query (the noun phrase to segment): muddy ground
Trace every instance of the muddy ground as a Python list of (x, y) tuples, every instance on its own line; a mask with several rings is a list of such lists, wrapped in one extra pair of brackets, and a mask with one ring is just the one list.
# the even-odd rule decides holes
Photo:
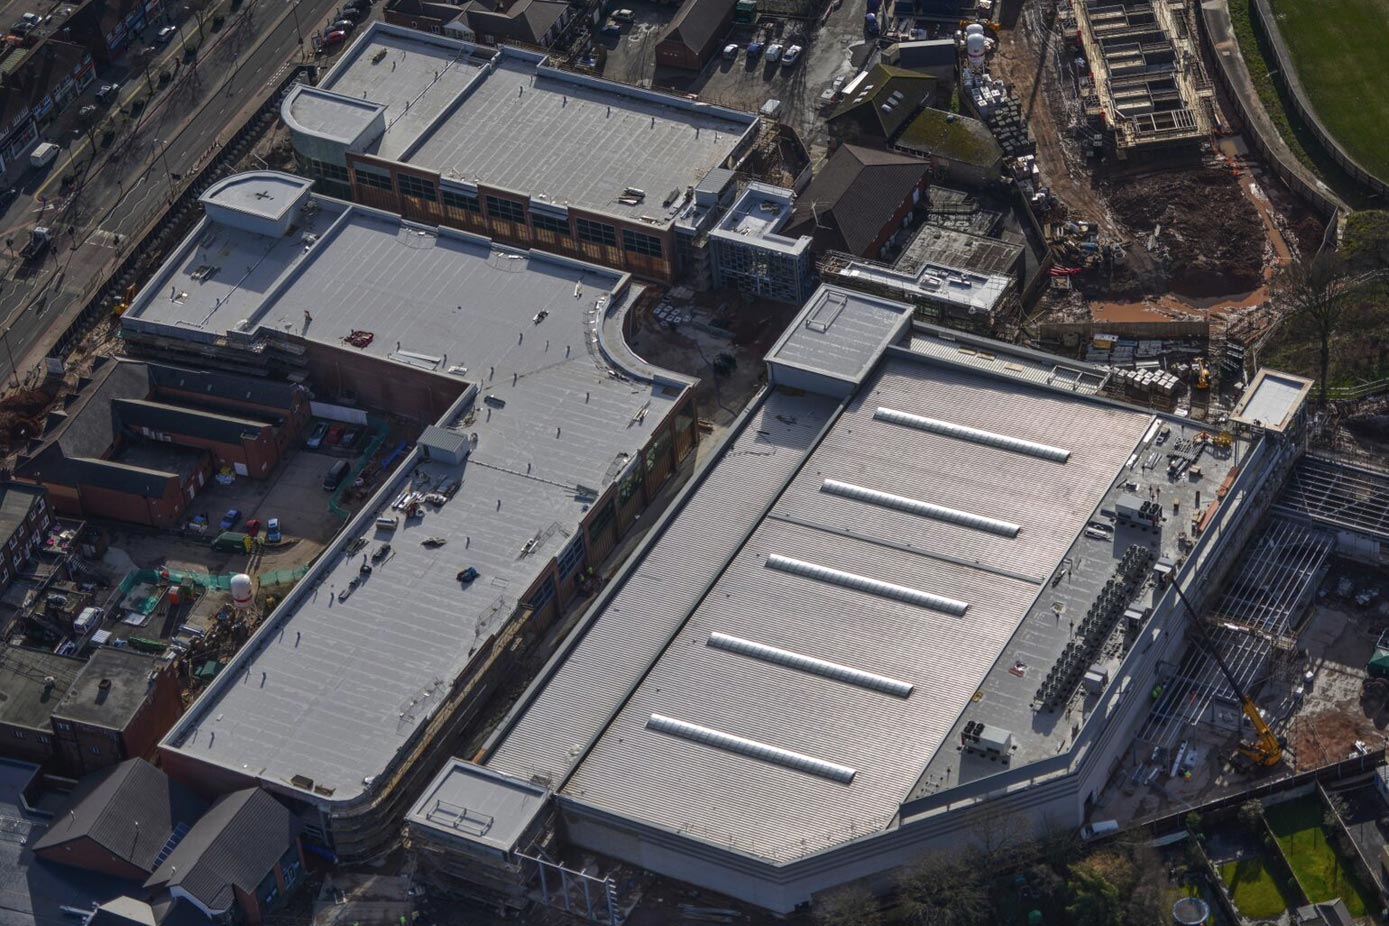
[(1109, 177), (1100, 185), (1116, 222), (1128, 234), (1127, 257), (1110, 280), (1093, 273), (1076, 280), (1083, 292), (1110, 297), (1140, 297), (1168, 293), (1198, 299), (1238, 294), (1253, 290), (1262, 283), (1266, 234), (1258, 213), (1241, 190), (1237, 178), (1227, 169), (1208, 166), (1180, 168), (1135, 178)]

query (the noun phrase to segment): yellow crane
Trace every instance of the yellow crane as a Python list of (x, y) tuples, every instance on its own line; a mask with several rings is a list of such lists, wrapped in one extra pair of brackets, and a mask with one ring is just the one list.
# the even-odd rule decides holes
[(1251, 697), (1243, 689), (1206, 632), (1195, 611), (1186, 598), (1179, 585), (1174, 581), (1172, 587), (1183, 607), (1195, 634), (1195, 639), (1205, 652), (1210, 655), (1219, 667), (1239, 702), (1244, 715), (1249, 719), (1254, 731), (1253, 739), (1241, 739), (1237, 746), (1234, 761), (1237, 768), (1244, 767), (1269, 768), (1278, 765), (1282, 760), (1287, 743), (1285, 738), (1278, 736), (1269, 726)]

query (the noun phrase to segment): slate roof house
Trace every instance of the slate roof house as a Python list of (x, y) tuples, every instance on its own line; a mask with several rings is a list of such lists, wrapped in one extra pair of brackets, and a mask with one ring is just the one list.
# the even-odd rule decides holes
[(151, 904), (162, 926), (168, 913), (185, 902), (211, 920), (236, 919), (255, 926), (266, 913), (277, 907), (305, 875), (299, 839), (301, 822), (270, 793), (254, 787), (220, 797), (170, 853), (144, 885), (151, 893)]
[(45, 833), (32, 846), (35, 855), (47, 861), (137, 880), (148, 878), (184, 836), (207, 807), (203, 801), (142, 758), (133, 758), (83, 779)]
[(793, 237), (807, 234), (813, 238), (815, 252), (837, 251), (868, 258), (877, 258), (885, 245), (898, 233), (928, 185), (928, 165), (921, 159), (886, 151), (849, 145), (839, 147), (797, 201), (795, 211), (782, 234)]

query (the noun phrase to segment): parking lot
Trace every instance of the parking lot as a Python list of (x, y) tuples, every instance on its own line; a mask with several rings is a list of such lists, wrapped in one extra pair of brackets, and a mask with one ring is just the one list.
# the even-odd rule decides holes
[[(757, 111), (770, 99), (782, 101), (781, 120), (794, 128), (816, 160), (826, 152), (826, 136), (819, 97), (837, 76), (849, 77), (861, 70), (877, 50), (864, 34), (865, 0), (847, 0), (817, 29), (807, 21), (763, 18), (756, 26), (734, 26), (724, 41), (739, 45), (735, 58), (716, 57), (699, 73), (655, 67), (655, 46), (677, 6), (633, 2), (634, 22), (623, 24), (621, 35), (594, 35), (594, 42), (608, 51), (603, 77), (652, 88), (697, 94), (699, 99), (745, 111)], [(804, 47), (800, 60), (791, 66), (766, 61), (764, 55), (748, 58), (747, 46), (756, 40)]]

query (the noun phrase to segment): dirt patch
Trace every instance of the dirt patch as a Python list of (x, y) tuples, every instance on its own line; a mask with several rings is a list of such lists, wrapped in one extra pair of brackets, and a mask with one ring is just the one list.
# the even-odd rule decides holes
[(43, 416), (54, 398), (49, 392), (36, 389), (26, 389), (9, 394), (0, 402), (0, 445), (7, 447), (22, 443), (43, 432)]
[(1109, 178), (1101, 185), (1116, 220), (1131, 236), (1126, 260), (1111, 279), (1077, 280), (1078, 285), (1098, 284), (1111, 296), (1141, 296), (1168, 293), (1199, 299), (1246, 293), (1263, 284), (1265, 231), (1259, 215), (1240, 188), (1239, 182), (1226, 168), (1183, 168), (1136, 178)]

